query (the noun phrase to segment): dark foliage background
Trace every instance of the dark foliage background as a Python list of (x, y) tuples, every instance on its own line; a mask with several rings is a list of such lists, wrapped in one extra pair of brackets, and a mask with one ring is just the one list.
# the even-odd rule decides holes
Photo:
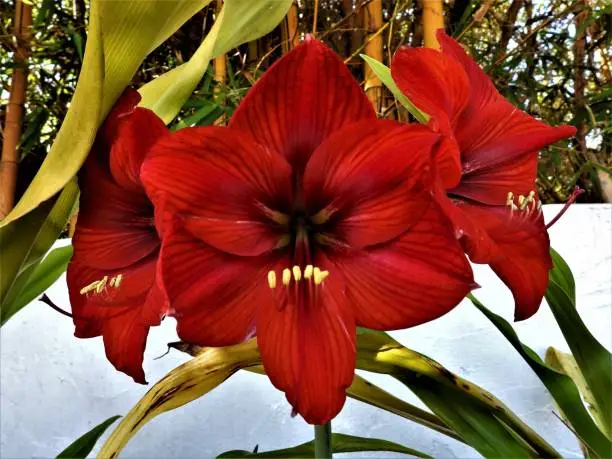
[[(579, 199), (584, 202), (612, 201), (610, 176), (612, 140), (610, 121), (612, 106), (610, 47), (612, 35), (612, 4), (603, 1), (487, 0), (476, 1), (446, 0), (445, 7), (447, 32), (460, 39), (489, 74), (502, 93), (519, 107), (551, 124), (569, 123), (578, 127), (577, 138), (541, 151), (538, 181), (543, 202), (564, 202), (576, 184), (587, 190)], [(382, 58), (387, 65), (394, 50), (403, 45), (419, 46), (422, 40), (421, 7), (417, 0), (323, 0), (317, 1), (297, 1), (297, 30), (292, 32), (287, 20), (264, 38), (244, 45), (222, 58), (225, 66), (212, 66), (172, 127), (223, 123), (258, 76), (287, 50), (292, 33), (301, 36), (312, 31), (315, 7), (318, 3), (317, 35), (346, 58), (357, 80), (364, 81), (364, 67), (359, 55), (373, 37), (383, 37)], [(28, 81), (26, 112), (23, 127), (17, 197), (23, 192), (40, 166), (66, 113), (77, 79), (86, 39), (88, 0), (34, 0), (32, 53)], [(149, 56), (134, 77), (133, 84), (137, 87), (190, 58), (214, 21), (215, 5), (213, 1)], [(14, 3), (3, 0), (0, 4), (0, 35), (2, 46), (0, 57), (1, 112), (0, 126), (4, 125), (4, 110), (8, 99), (15, 42), (11, 39)], [(408, 115), (396, 105), (391, 95), (383, 91), (379, 98), (379, 111), (386, 117), (407, 119)], [(373, 28), (367, 16), (375, 2), (382, 26)]]

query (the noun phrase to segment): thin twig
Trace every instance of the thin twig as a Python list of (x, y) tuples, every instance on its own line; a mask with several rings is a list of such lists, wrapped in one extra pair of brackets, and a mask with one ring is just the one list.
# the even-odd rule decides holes
[(566, 14), (572, 11), (572, 8), (567, 8), (559, 13), (553, 16), (548, 18), (535, 28), (529, 33), (518, 43), (514, 49), (502, 56), (496, 61), (487, 69), (487, 73), (490, 73), (492, 70), (509, 57), (519, 52), (521, 48), (530, 38), (548, 25), (552, 22), (562, 17)]
[(350, 57), (344, 60), (344, 64), (348, 63), (362, 51), (369, 42), (384, 32), (385, 29), (389, 26), (389, 22), (387, 22), (374, 33), (368, 37), (368, 38)]

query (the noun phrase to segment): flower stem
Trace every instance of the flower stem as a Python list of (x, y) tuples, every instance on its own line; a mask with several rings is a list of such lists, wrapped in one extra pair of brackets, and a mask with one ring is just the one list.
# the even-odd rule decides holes
[(332, 459), (331, 438), (331, 421), (323, 425), (314, 425), (315, 437), (315, 459)]

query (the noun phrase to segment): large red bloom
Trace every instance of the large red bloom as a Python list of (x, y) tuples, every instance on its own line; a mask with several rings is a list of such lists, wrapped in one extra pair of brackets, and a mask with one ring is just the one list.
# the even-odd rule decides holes
[(517, 320), (528, 318), (537, 311), (548, 284), (548, 273), (552, 266), (549, 251), (549, 241), (535, 188), (538, 151), (546, 146), (575, 134), (575, 128), (570, 126), (550, 127), (518, 109), (501, 96), (487, 76), (457, 43), (440, 29), (437, 36), (443, 50), (403, 48), (395, 54), (392, 64), (392, 74), (399, 87), (417, 107), (431, 116), (430, 126), (444, 134), (446, 138), (438, 156), (440, 202), (454, 222), (457, 233), (472, 261), (479, 263), (488, 263), (512, 291), (516, 302), (515, 316)]
[(161, 258), (163, 278), (178, 322), (178, 335), (185, 341), (211, 346), (235, 344), (256, 335), (266, 371), (274, 385), (285, 393), (291, 405), (310, 423), (321, 424), (333, 418), (341, 408), (354, 375), (356, 325), (379, 329), (404, 328), (432, 320), (453, 308), (474, 285), (470, 267), (452, 231), (431, 196), (430, 151), (440, 136), (421, 126), (405, 126), (389, 121), (378, 121), (369, 102), (340, 59), (321, 43), (310, 39), (277, 62), (250, 91), (232, 119), (229, 128), (184, 128), (154, 146), (144, 163), (140, 177), (153, 201), (174, 212), (174, 221), (165, 234)]
[(151, 111), (135, 107), (140, 98), (136, 91), (126, 91), (109, 114), (79, 175), (80, 197), (79, 215), (73, 240), (74, 254), (67, 271), (67, 279), (77, 337), (86, 338), (103, 335), (107, 358), (117, 369), (133, 377), (135, 381), (145, 383), (142, 366), (143, 354), (149, 327), (158, 324), (165, 313), (166, 303), (165, 295), (156, 274), (160, 240), (155, 228), (153, 207), (140, 183), (140, 167), (146, 152), (155, 141), (168, 133), (164, 123)]

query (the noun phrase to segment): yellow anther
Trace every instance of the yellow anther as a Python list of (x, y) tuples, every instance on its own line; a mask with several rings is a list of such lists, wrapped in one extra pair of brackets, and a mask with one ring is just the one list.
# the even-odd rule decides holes
[(119, 274), (113, 279), (115, 280), (114, 287), (118, 289), (123, 279), (123, 274)]
[(93, 290), (95, 290), (99, 282), (100, 281), (94, 281), (81, 289), (80, 292), (81, 295), (85, 294)]
[(313, 269), (313, 265), (307, 265), (304, 271), (304, 279), (309, 279), (312, 277), (314, 268)]
[(320, 285), (323, 281), (329, 274), (329, 272), (327, 271), (322, 271), (318, 268), (315, 267), (313, 271), (315, 285)]
[(508, 192), (507, 197), (506, 205), (510, 205), (514, 202), (513, 201), (514, 196), (512, 192)]
[(302, 274), (300, 267), (296, 265), (297, 266), (293, 266), (292, 270), (294, 279), (297, 283), (298, 282), (301, 280)]
[(531, 202), (535, 197), (535, 193), (536, 194), (534, 190), (532, 190), (529, 193), (528, 198)]
[(291, 270), (290, 270), (287, 268), (285, 268), (282, 273), (282, 281), (283, 285), (288, 286), (290, 282), (291, 278)]
[(520, 197), (519, 195), (519, 208), (521, 211), (524, 210), (531, 201), (529, 198), (530, 197), (525, 197), (521, 195)]
[(268, 273), (267, 277), (269, 288), (273, 289), (276, 288), (276, 283), (277, 283), (275, 271), (271, 270)]
[(108, 280), (108, 276), (104, 276), (97, 284), (95, 288), (96, 293), (101, 293), (104, 289)]

